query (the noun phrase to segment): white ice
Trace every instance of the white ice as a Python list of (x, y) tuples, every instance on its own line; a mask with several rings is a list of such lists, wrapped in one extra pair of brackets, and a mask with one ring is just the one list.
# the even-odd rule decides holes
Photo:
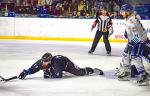
[(42, 71), (33, 75), (27, 76), (28, 77), (24, 80), (13, 80), (9, 82), (1, 83), (0, 86), (0, 96), (150, 96), (150, 87), (136, 86), (138, 85), (131, 83), (133, 82), (124, 82), (119, 81), (115, 78), (114, 77), (112, 72), (114, 72), (115, 68), (118, 67), (121, 60), (121, 55), (126, 44), (124, 43), (111, 43), (112, 49), (112, 56), (106, 56), (105, 53), (105, 48), (103, 43), (99, 43), (96, 50), (92, 56), (87, 53), (91, 46), (91, 42), (87, 43), (83, 42), (71, 42), (49, 41), (32, 41), (26, 40), (28, 41), (10, 40), (0, 40), (0, 75), (5, 77), (5, 78), (17, 75), (24, 69), (26, 69), (29, 67), (37, 60), (46, 52), (50, 52), (54, 55), (62, 55), (66, 56), (71, 59), (74, 63), (80, 67), (90, 67), (94, 68), (96, 67), (101, 69), (108, 73), (104, 76), (88, 76), (78, 77), (70, 75), (71, 76), (65, 76), (64, 78), (60, 79), (43, 79), (43, 75)]

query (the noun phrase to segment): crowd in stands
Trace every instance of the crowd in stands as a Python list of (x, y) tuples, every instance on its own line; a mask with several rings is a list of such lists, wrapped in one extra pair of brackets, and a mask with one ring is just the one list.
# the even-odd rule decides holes
[(124, 5), (124, 0), (0, 0), (0, 16), (5, 16), (14, 17), (18, 16), (19, 17), (51, 17), (56, 18), (54, 17), (65, 18), (93, 18), (97, 15), (96, 14), (102, 7), (103, 6), (107, 7), (108, 11), (110, 15), (113, 19), (120, 19), (122, 18), (119, 13), (121, 7), (123, 3)]

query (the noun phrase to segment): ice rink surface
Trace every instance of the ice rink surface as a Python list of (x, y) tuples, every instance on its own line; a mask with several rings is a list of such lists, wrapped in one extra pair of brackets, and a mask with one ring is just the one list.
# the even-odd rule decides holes
[(106, 56), (105, 48), (103, 43), (99, 43), (96, 50), (93, 55), (90, 55), (86, 52), (88, 52), (90, 48), (92, 43), (91, 42), (87, 43), (83, 42), (71, 42), (49, 41), (32, 41), (26, 40), (28, 41), (10, 40), (0, 40), (0, 75), (4, 76), (5, 78), (17, 75), (24, 69), (28, 68), (46, 52), (50, 52), (54, 55), (62, 55), (66, 56), (71, 59), (74, 63), (80, 67), (90, 67), (94, 68), (96, 67), (101, 69), (105, 72), (106, 72), (104, 76), (88, 76), (78, 77), (66, 74), (63, 79), (43, 79), (43, 73), (41, 70), (40, 72), (33, 75), (27, 76), (28, 77), (24, 80), (13, 80), (9, 82), (1, 83), (0, 84), (0, 96), (150, 96), (150, 87), (137, 86), (137, 85), (131, 82), (118, 81), (113, 75), (114, 75), (114, 71), (116, 67), (118, 67), (121, 60), (121, 55), (124, 48), (126, 44), (124, 43), (111, 43), (112, 49), (112, 56)]

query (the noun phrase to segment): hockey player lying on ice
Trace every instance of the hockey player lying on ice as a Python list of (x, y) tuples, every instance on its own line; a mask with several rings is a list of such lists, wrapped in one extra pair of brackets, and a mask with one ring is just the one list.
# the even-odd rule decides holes
[(19, 79), (23, 79), (28, 75), (34, 74), (35, 73), (41, 70), (43, 70), (44, 76), (44, 78), (62, 78), (63, 76), (63, 71), (64, 71), (68, 72), (77, 76), (83, 76), (93, 74), (103, 75), (103, 71), (97, 68), (91, 69), (93, 68), (88, 67), (84, 68), (80, 68), (77, 66), (71, 61), (66, 57), (61, 55), (52, 56), (52, 54), (50, 53), (45, 53), (42, 57), (41, 59), (40, 59), (32, 65), (29, 69), (25, 70), (25, 69), (20, 73), (19, 78)]

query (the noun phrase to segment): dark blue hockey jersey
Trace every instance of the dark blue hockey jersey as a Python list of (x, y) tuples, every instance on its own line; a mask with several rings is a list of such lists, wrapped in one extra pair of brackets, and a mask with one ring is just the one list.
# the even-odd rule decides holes
[(43, 63), (42, 59), (40, 59), (36, 62), (27, 70), (26, 71), (26, 75), (34, 74), (35, 73), (41, 70), (43, 70), (44, 76), (44, 78), (62, 78), (63, 74), (63, 70), (64, 71), (68, 72), (77, 76), (82, 76), (91, 74), (95, 71), (92, 68), (88, 67), (84, 68), (80, 68), (77, 66), (70, 60), (66, 57), (61, 55), (57, 55), (53, 57), (52, 58), (52, 59), (50, 63), (49, 62), (48, 66), (44, 67), (43, 64)]
[(51, 61), (51, 64), (50, 62), (46, 68), (43, 66), (43, 63), (41, 59), (40, 59), (36, 62), (27, 70), (28, 74), (29, 76), (29, 74), (33, 74), (41, 70), (43, 70), (44, 74), (44, 78), (61, 78), (62, 76), (62, 70), (63, 72), (66, 68), (69, 60), (70, 63), (70, 60), (66, 57), (61, 55), (57, 55), (53, 57)]
[(67, 57), (61, 55), (57, 55), (53, 57), (51, 61), (46, 68), (43, 66), (43, 63), (41, 59), (40, 59), (36, 62), (27, 70), (28, 74), (28, 75), (33, 74), (41, 70), (43, 70), (44, 74), (44, 78), (61, 78), (63, 74), (63, 71), (66, 71), (71, 73), (75, 75), (84, 75), (86, 74), (85, 69), (77, 67), (77, 66), (73, 64), (74, 63), (70, 61)]

